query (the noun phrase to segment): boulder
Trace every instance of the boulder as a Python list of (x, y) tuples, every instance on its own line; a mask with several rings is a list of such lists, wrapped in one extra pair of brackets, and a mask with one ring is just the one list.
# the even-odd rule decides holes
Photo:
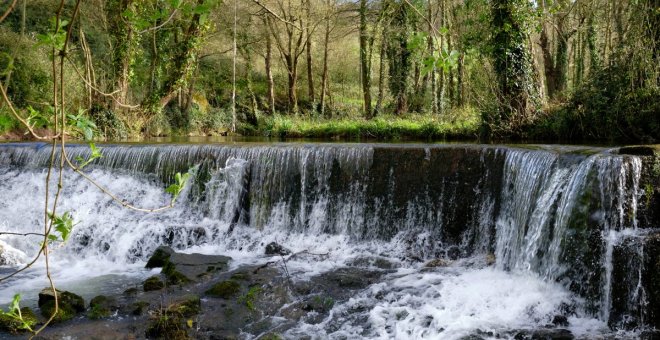
[[(67, 291), (56, 290), (58, 302), (58, 312), (53, 321), (56, 322), (63, 322), (72, 319), (76, 314), (84, 312), (86, 308), (85, 307), (84, 299), (78, 295)], [(51, 288), (44, 288), (39, 294), (38, 304), (42, 315), (46, 318), (50, 318), (55, 309), (55, 296)]]
[(145, 280), (143, 284), (143, 288), (145, 292), (159, 290), (163, 289), (165, 286), (164, 282), (157, 276), (152, 276)]
[(27, 331), (31, 330), (28, 328), (34, 329), (34, 326), (38, 323), (38, 319), (32, 310), (28, 307), (24, 307), (20, 309), (21, 312), (22, 322), (5, 314), (0, 314), (0, 331), (4, 331), (12, 333), (18, 333)]
[(265, 255), (273, 256), (278, 255), (284, 256), (289, 255), (292, 253), (290, 250), (275, 242), (272, 242), (265, 246)]
[(167, 278), (168, 283), (173, 284), (182, 284), (195, 281), (207, 274), (227, 270), (230, 257), (218, 255), (190, 254), (178, 253), (166, 246), (162, 246), (156, 249), (156, 250), (147, 263), (146, 268), (153, 268), (162, 267), (162, 272)]
[(214, 284), (211, 288), (206, 291), (206, 295), (212, 296), (213, 297), (217, 297), (225, 299), (229, 299), (237, 296), (241, 289), (241, 285), (237, 281), (230, 279)]
[(102, 295), (100, 295), (93, 298), (90, 302), (90, 309), (87, 315), (90, 319), (97, 319), (106, 318), (111, 316), (118, 311), (120, 307), (116, 299)]

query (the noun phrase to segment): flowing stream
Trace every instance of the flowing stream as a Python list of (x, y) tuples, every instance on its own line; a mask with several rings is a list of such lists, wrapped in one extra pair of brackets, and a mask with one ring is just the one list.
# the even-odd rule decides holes
[[(468, 145), (314, 144), (282, 144), (186, 145), (102, 145), (103, 157), (84, 169), (86, 173), (115, 194), (134, 205), (149, 208), (166, 205), (170, 199), (163, 189), (172, 182), (175, 173), (190, 170), (192, 177), (174, 208), (154, 215), (125, 209), (71, 171), (63, 171), (64, 186), (59, 211), (70, 211), (77, 223), (68, 243), (53, 248), (50, 265), (57, 285), (88, 296), (104, 292), (121, 292), (125, 284), (139, 282), (154, 273), (142, 267), (155, 248), (166, 243), (179, 251), (231, 255), (233, 267), (264, 262), (263, 246), (274, 241), (294, 251), (327, 254), (321, 261), (302, 257), (286, 263), (293, 279), (302, 281), (366, 257), (388, 260), (396, 269), (346, 301), (335, 304), (327, 318), (316, 324), (299, 323), (284, 334), (289, 337), (426, 339), (454, 339), (477, 334), (485, 338), (506, 330), (543, 329), (557, 315), (568, 315), (569, 330), (577, 337), (610, 334), (633, 337), (645, 324), (642, 278), (643, 238), (650, 231), (637, 226), (637, 218), (642, 162), (639, 157), (618, 155), (604, 149), (542, 146), (524, 148)], [(49, 145), (32, 144), (0, 144), (0, 231), (42, 233), (46, 174), (50, 151)], [(40, 237), (1, 235), (1, 274), (31, 260), (39, 248)], [(0, 285), (0, 303), (9, 302), (15, 293), (32, 294), (47, 285), (42, 263)], [(71, 157), (88, 155), (86, 146), (69, 146)], [(432, 259), (443, 259), (445, 266), (429, 269), (423, 265)], [(616, 255), (623, 246), (632, 255), (622, 260)], [(622, 284), (619, 272), (626, 273)]]

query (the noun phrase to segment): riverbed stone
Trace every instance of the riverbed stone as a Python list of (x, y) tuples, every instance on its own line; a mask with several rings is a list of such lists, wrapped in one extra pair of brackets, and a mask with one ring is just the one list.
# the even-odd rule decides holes
[[(58, 312), (52, 322), (61, 322), (69, 320), (76, 316), (77, 314), (85, 311), (85, 306), (84, 299), (78, 295), (70, 292), (57, 290), (58, 304)], [(53, 313), (55, 309), (55, 296), (51, 288), (44, 288), (39, 294), (39, 298), (38, 303), (41, 313), (44, 317), (49, 318)]]
[(119, 310), (120, 306), (115, 298), (103, 295), (100, 295), (93, 298), (90, 302), (90, 309), (87, 314), (90, 319), (97, 319), (106, 318), (111, 316)]
[(267, 244), (265, 248), (265, 255), (274, 256), (278, 255), (283, 256), (290, 255), (291, 251), (283, 246), (275, 242), (270, 242), (272, 243)]
[(37, 316), (35, 314), (29, 307), (24, 307), (20, 309), (22, 318), (22, 322), (9, 316), (5, 314), (0, 314), (0, 331), (4, 331), (15, 334), (18, 333), (26, 332), (28, 331), (27, 327), (34, 329), (34, 327), (38, 322)]
[(153, 268), (162, 267), (162, 272), (166, 277), (169, 284), (183, 284), (197, 281), (204, 276), (211, 273), (224, 271), (228, 268), (228, 264), (231, 259), (230, 257), (219, 255), (209, 255), (194, 253), (192, 254), (178, 253), (166, 246), (162, 246), (156, 249), (156, 250), (147, 263), (146, 268)]
[(237, 281), (230, 279), (214, 284), (211, 288), (206, 291), (206, 295), (227, 299), (237, 296), (241, 289), (241, 285)]
[(143, 284), (143, 288), (145, 292), (159, 290), (163, 289), (165, 286), (164, 282), (163, 282), (159, 276), (152, 276), (145, 280)]

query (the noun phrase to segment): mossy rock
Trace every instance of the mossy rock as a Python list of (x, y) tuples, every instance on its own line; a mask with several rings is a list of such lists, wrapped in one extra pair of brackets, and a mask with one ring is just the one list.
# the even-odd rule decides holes
[(152, 276), (145, 280), (143, 284), (143, 288), (145, 292), (152, 291), (160, 290), (164, 288), (165, 285), (163, 281), (157, 276)]
[(165, 339), (190, 339), (187, 333), (187, 329), (192, 325), (192, 319), (189, 318), (201, 312), (201, 301), (199, 297), (195, 295), (189, 295), (170, 305), (163, 310), (157, 312), (151, 319), (147, 327), (146, 336), (150, 338)]
[[(61, 322), (69, 320), (76, 316), (76, 314), (84, 312), (86, 308), (85, 307), (84, 299), (76, 294), (66, 291), (61, 291), (57, 290), (58, 302), (58, 313), (54, 316), (53, 322)], [(50, 318), (55, 309), (55, 299), (52, 290), (49, 288), (44, 288), (39, 294), (39, 300), (38, 302), (41, 313), (45, 318)]]
[(201, 300), (199, 296), (195, 295), (187, 295), (180, 300), (171, 305), (168, 309), (171, 312), (175, 312), (185, 317), (190, 317), (199, 314), (201, 311)]
[(169, 259), (174, 252), (172, 248), (165, 246), (161, 246), (156, 249), (153, 255), (149, 259), (145, 267), (150, 269), (155, 268), (164, 267), (169, 261)]
[(119, 308), (115, 299), (102, 295), (93, 298), (90, 302), (90, 309), (86, 315), (91, 319), (100, 319), (109, 317), (113, 315)]
[(169, 262), (163, 267), (162, 272), (167, 278), (168, 283), (173, 285), (189, 283), (191, 281), (188, 277), (176, 270), (176, 266), (173, 263)]
[(17, 333), (28, 331), (27, 327), (34, 329), (34, 327), (38, 322), (37, 316), (35, 314), (29, 307), (24, 307), (20, 309), (23, 322), (10, 317), (4, 314), (0, 314), (0, 330), (5, 331), (16, 334)]
[(168, 313), (162, 313), (152, 318), (147, 327), (145, 334), (148, 338), (160, 339), (183, 340), (190, 339), (187, 333), (185, 321), (183, 317), (179, 315), (175, 315)]
[(233, 280), (227, 280), (215, 284), (209, 289), (204, 293), (210, 296), (217, 297), (225, 299), (229, 299), (237, 295), (240, 291), (240, 284)]
[(149, 307), (150, 303), (145, 301), (138, 301), (130, 305), (131, 314), (137, 316), (139, 316), (143, 314), (146, 310)]

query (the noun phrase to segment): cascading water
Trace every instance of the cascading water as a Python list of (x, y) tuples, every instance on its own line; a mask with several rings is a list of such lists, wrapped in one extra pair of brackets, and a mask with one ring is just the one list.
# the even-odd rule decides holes
[[(476, 146), (303, 144), (189, 146), (104, 146), (103, 157), (84, 170), (116, 195), (137, 206), (155, 207), (167, 204), (168, 196), (162, 191), (176, 172), (191, 170), (192, 177), (175, 208), (154, 215), (124, 209), (69, 170), (64, 173), (65, 186), (60, 211), (70, 211), (78, 222), (69, 243), (53, 250), (55, 279), (60, 283), (81, 286), (92, 277), (111, 274), (119, 281), (145, 277), (144, 262), (157, 246), (166, 244), (181, 250), (230, 255), (235, 259), (233, 266), (262, 261), (263, 244), (275, 241), (297, 252), (308, 251), (331, 254), (323, 261), (293, 260), (288, 264), (295, 278), (304, 280), (365, 256), (377, 256), (393, 262), (400, 268), (350, 299), (335, 306), (326, 320), (318, 324), (301, 323), (287, 332), (289, 336), (411, 338), (458, 338), (477, 333), (543, 327), (557, 314), (569, 312), (572, 334), (610, 333), (607, 326), (644, 325), (642, 272), (643, 242), (638, 240), (649, 231), (637, 228), (637, 205), (640, 198), (641, 161), (638, 157), (615, 155), (602, 150), (569, 149), (528, 149)], [(0, 230), (25, 233), (42, 231), (45, 170), (50, 150), (41, 144), (0, 145)], [(1, 258), (10, 265), (25, 263), (38, 251), (38, 237), (0, 236)], [(45, 286), (40, 267), (35, 267), (26, 274), (0, 284), (0, 300), (7, 302), (17, 290), (34, 291)], [(445, 258), (450, 265), (436, 270), (422, 270), (423, 260)], [(617, 266), (626, 268), (626, 288), (614, 287)], [(71, 157), (88, 155), (85, 147), (70, 146)], [(617, 265), (618, 251), (631, 256)], [(612, 304), (614, 291), (625, 303)]]

